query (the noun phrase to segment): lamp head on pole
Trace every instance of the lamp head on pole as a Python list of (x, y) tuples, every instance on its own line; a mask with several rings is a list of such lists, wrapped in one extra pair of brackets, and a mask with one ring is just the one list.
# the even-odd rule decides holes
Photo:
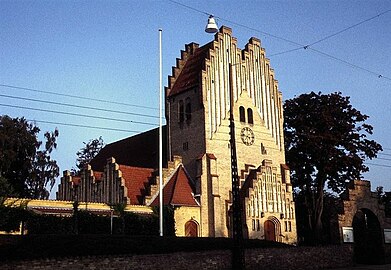
[(213, 15), (210, 15), (208, 19), (208, 22), (205, 29), (205, 32), (210, 33), (214, 33), (218, 32), (218, 28), (214, 18)]

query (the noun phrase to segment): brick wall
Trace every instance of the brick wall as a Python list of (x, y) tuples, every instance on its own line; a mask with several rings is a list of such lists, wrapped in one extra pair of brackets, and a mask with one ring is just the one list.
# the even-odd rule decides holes
[[(167, 269), (231, 269), (231, 255), (230, 251), (220, 250), (222, 251), (182, 252), (169, 254), (141, 255), (90, 256), (85, 257), (62, 258), (12, 262), (4, 263), (0, 263), (1, 270), (16, 269), (75, 269), (81, 270), (104, 269), (108, 270), (115, 269), (144, 269), (148, 270)], [(314, 247), (269, 248), (267, 249), (250, 249), (246, 250), (246, 269), (276, 269), (280, 270), (295, 269), (299, 269), (303, 270), (310, 269), (322, 269), (344, 267), (353, 265), (352, 256), (352, 246), (348, 245), (342, 245), (340, 246)]]

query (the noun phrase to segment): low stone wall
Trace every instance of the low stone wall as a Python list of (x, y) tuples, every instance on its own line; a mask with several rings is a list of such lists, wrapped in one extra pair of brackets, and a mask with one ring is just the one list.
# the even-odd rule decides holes
[[(104, 269), (108, 270), (121, 269), (143, 269), (147, 270), (168, 269), (178, 270), (181, 269), (231, 269), (231, 251), (219, 250), (217, 251), (189, 252), (182, 252), (167, 254), (141, 255), (92, 256), (85, 257), (59, 258), (1, 263), (0, 264), (2, 270), (15, 269), (23, 270), (26, 269), (72, 269), (83, 270)], [(352, 254), (352, 246), (346, 245), (339, 246), (315, 247), (268, 248), (266, 249), (246, 249), (246, 269), (276, 269), (280, 270), (297, 269), (305, 270), (322, 269), (344, 267), (353, 265)]]

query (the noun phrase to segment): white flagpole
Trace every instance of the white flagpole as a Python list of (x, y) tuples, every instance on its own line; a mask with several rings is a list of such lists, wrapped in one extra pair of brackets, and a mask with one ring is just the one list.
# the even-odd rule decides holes
[(160, 68), (159, 73), (159, 94), (160, 98), (159, 103), (159, 199), (160, 197), (159, 204), (159, 220), (160, 228), (159, 226), (160, 236), (163, 236), (163, 186), (162, 165), (162, 111), (163, 107), (162, 100), (162, 48), (162, 29), (159, 29), (159, 64)]

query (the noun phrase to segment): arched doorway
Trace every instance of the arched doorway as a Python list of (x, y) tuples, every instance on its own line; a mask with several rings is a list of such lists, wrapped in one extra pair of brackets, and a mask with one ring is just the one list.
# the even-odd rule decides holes
[(264, 226), (265, 240), (270, 241), (276, 241), (276, 231), (274, 223), (270, 220), (266, 220), (264, 224)]
[(185, 225), (185, 236), (188, 237), (197, 237), (198, 235), (198, 224), (193, 220), (189, 220)]
[(382, 234), (380, 224), (378, 219), (376, 215), (369, 209), (364, 208), (357, 211), (353, 219), (353, 223), (354, 251), (354, 258), (357, 263), (368, 264), (380, 264), (384, 263), (385, 254), (384, 251)]

